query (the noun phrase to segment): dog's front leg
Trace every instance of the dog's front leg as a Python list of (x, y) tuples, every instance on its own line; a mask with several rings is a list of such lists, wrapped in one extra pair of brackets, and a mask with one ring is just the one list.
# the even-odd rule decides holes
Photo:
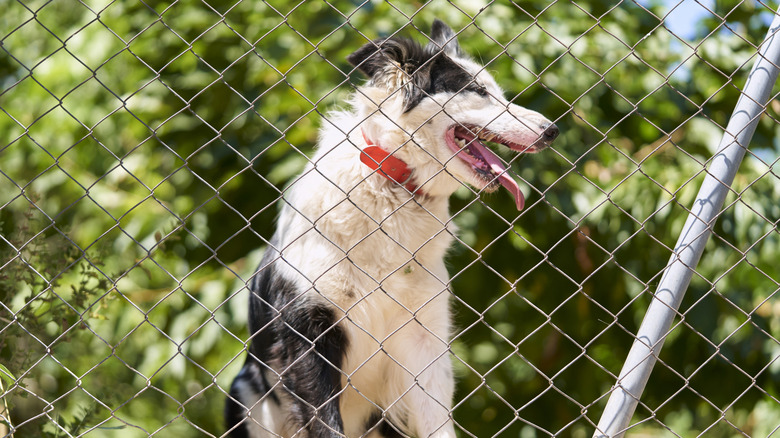
[(420, 438), (426, 437), (435, 438), (455, 438), (454, 425), (451, 416), (451, 410), (454, 386), (452, 367), (448, 352), (444, 352), (442, 356), (435, 358), (431, 358), (430, 366), (421, 372), (416, 380), (416, 384), (412, 392), (414, 401), (411, 406), (412, 412), (418, 413), (412, 416), (417, 431)]
[[(405, 388), (408, 389), (399, 402), (407, 419), (407, 423), (417, 438), (455, 438), (454, 424), (451, 417), (451, 410), (454, 387), (454, 380), (448, 345), (442, 338), (423, 327), (419, 326), (411, 329), (416, 332), (401, 345), (396, 345), (394, 357), (401, 366), (399, 371), (403, 376), (402, 380), (406, 382)], [(417, 339), (411, 345), (407, 342), (412, 339)]]

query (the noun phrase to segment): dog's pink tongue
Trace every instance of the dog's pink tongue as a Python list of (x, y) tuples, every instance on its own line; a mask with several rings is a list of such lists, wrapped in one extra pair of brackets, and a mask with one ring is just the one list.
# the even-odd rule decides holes
[(499, 173), (498, 179), (502, 186), (508, 190), (512, 194), (515, 199), (518, 211), (523, 210), (525, 201), (524, 196), (519, 187), (516, 181), (510, 177), (505, 173)]
[(485, 161), (494, 172), (498, 175), (498, 179), (501, 185), (511, 193), (515, 200), (518, 211), (524, 208), (525, 199), (516, 181), (509, 176), (506, 171), (506, 168), (497, 156), (485, 147), (477, 142), (472, 143), (477, 147)]

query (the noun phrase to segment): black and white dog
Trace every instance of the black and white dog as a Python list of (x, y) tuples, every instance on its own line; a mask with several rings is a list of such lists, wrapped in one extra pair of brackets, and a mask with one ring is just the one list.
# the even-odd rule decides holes
[(503, 186), (512, 193), (520, 210), (525, 202), (517, 183), (507, 175), (505, 165), (482, 141), (499, 143), (521, 153), (537, 152), (557, 137), (558, 128), (538, 113), (510, 103), (489, 73), (462, 52), (453, 31), (438, 19), (433, 24), (430, 42), (424, 47), (414, 41), (394, 37), (370, 42), (348, 57), (348, 61), (371, 79), (352, 96), (352, 110), (337, 112), (324, 119), (316, 153), (302, 174), (286, 190), (276, 232), (249, 287), (251, 344), (245, 365), (233, 382), (226, 408), (226, 421), (230, 437), (456, 437), (450, 409), (455, 386), (449, 353), (451, 330), (449, 277), (443, 260), (456, 230), (448, 213), (448, 197), (464, 183), (486, 193)]

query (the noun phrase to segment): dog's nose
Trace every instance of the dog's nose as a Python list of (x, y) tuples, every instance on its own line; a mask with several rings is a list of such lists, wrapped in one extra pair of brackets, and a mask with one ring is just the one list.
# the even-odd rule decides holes
[(557, 138), (560, 132), (558, 127), (552, 123), (542, 124), (544, 131), (542, 135), (542, 140), (547, 143), (551, 142)]

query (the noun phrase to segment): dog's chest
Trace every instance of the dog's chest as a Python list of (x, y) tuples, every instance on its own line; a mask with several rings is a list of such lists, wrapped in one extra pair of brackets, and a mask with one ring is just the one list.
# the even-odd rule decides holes
[(343, 309), (347, 309), (366, 296), (380, 290), (387, 292), (405, 305), (413, 306), (416, 298), (439, 292), (447, 285), (448, 277), (444, 264), (444, 257), (453, 239), (456, 227), (446, 219), (446, 202), (442, 207), (444, 220), (412, 202), (400, 207), (382, 206), (382, 198), (362, 197), (351, 194), (349, 203), (343, 200), (327, 202), (319, 200), (324, 207), (313, 208), (311, 203), (302, 203), (294, 209), (284, 209), (280, 224), (287, 224), (280, 231), (280, 244), (284, 261), (293, 267), (291, 274), (302, 277), (302, 288), (312, 283), (318, 293)]

